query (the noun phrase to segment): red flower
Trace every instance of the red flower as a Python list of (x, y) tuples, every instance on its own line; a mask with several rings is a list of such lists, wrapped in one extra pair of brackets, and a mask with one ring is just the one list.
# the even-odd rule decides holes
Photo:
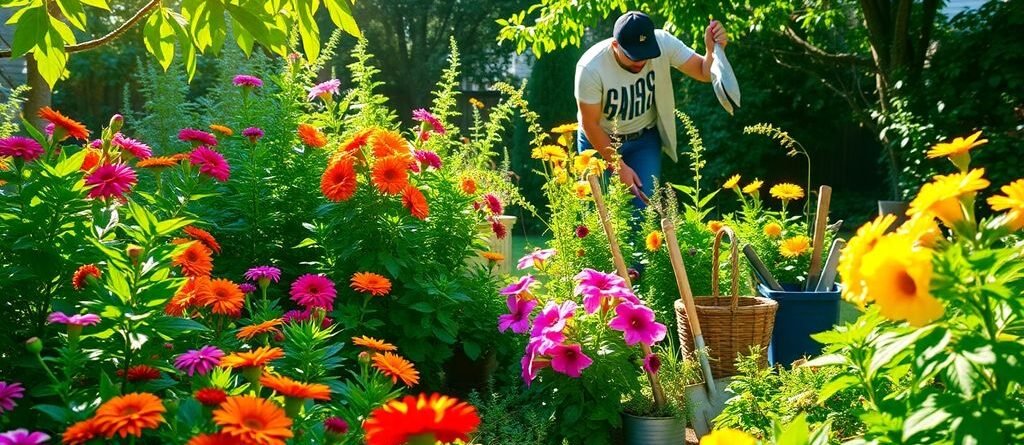
[(128, 369), (127, 375), (127, 379), (132, 382), (155, 380), (160, 378), (160, 372), (156, 368), (146, 365), (136, 365)]
[(210, 387), (206, 388), (202, 388), (195, 393), (195, 399), (205, 406), (217, 406), (224, 402), (227, 398), (227, 393), (219, 388)]
[(87, 285), (87, 277), (91, 276), (97, 279), (97, 280), (101, 278), (101, 272), (94, 264), (87, 264), (79, 267), (74, 274), (72, 278), (72, 285), (75, 290), (81, 290)]
[(480, 424), (480, 419), (474, 407), (451, 397), (433, 394), (428, 397), (421, 393), (418, 397), (406, 396), (401, 400), (395, 400), (378, 409), (374, 410), (364, 424), (367, 445), (399, 445), (407, 443), (412, 436), (431, 434), (436, 440), (446, 443), (458, 440), (468, 440), (468, 435)]
[(429, 206), (422, 192), (416, 187), (410, 184), (406, 186), (403, 192), (402, 201), (404, 207), (409, 210), (411, 215), (416, 218), (423, 220), (429, 215)]

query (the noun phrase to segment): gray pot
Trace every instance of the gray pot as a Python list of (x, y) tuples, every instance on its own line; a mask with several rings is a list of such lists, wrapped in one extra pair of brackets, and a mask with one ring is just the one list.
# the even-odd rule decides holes
[(638, 416), (622, 413), (625, 445), (684, 445), (686, 441), (686, 423), (684, 419), (673, 417), (650, 417)]

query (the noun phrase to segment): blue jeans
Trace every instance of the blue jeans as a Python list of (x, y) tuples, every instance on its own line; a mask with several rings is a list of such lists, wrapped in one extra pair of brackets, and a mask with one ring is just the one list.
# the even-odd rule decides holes
[[(660, 179), (661, 165), (661, 142), (659, 133), (656, 128), (649, 128), (639, 138), (624, 142), (619, 148), (619, 152), (625, 164), (634, 170), (642, 183), (642, 190), (648, 197), (652, 196), (655, 179)], [(581, 129), (578, 133), (577, 147), (580, 152), (593, 148)], [(634, 198), (632, 202), (637, 209), (643, 209), (647, 206), (638, 198)]]

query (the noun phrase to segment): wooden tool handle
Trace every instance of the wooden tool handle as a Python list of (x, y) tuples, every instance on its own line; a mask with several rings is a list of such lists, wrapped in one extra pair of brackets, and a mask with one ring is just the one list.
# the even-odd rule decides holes
[(831, 194), (831, 188), (826, 185), (822, 185), (819, 190), (814, 229), (812, 251), (809, 269), (807, 279), (805, 283), (805, 290), (813, 290), (820, 278), (822, 267), (822, 255), (829, 210)]
[(671, 218), (662, 218), (661, 224), (665, 237), (665, 241), (669, 250), (669, 255), (680, 296), (684, 303), (686, 309), (688, 322), (693, 336), (698, 337), (702, 336), (702, 332), (696, 312), (693, 295), (689, 283), (687, 274), (677, 239), (675, 229), (674, 223)]

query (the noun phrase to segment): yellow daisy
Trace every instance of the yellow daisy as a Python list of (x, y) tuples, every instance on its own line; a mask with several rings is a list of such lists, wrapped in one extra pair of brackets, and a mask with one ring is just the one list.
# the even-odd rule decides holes
[(770, 238), (778, 238), (782, 233), (782, 229), (781, 225), (775, 222), (772, 222), (765, 225), (763, 229), (763, 233)]
[(843, 298), (862, 307), (870, 301), (863, 283), (863, 277), (861, 273), (861, 266), (863, 257), (874, 249), (875, 245), (897, 218), (891, 214), (878, 217), (873, 221), (865, 224), (858, 229), (855, 236), (850, 239), (842, 251), (838, 265), (838, 271), (844, 284)]
[(787, 202), (793, 200), (804, 198), (804, 191), (800, 186), (789, 183), (782, 183), (771, 187), (770, 192), (771, 195), (776, 198)]
[(736, 174), (731, 177), (723, 184), (722, 189), (734, 189), (738, 187), (738, 184), (741, 178), (739, 174)]
[(779, 250), (782, 255), (788, 258), (794, 258), (802, 255), (810, 250), (811, 244), (811, 238), (802, 235), (791, 238), (782, 241)]
[(989, 186), (989, 181), (983, 178), (984, 169), (975, 169), (965, 173), (956, 173), (949, 175), (937, 175), (933, 181), (924, 185), (911, 203), (906, 215), (913, 216), (925, 213), (931, 213), (937, 217), (948, 227), (952, 227), (956, 223), (964, 219), (963, 205), (973, 206), (973, 199), (977, 192)]
[(649, 251), (656, 251), (660, 249), (663, 243), (663, 237), (661, 232), (655, 230), (648, 234), (645, 241), (646, 247)]
[(962, 171), (967, 171), (970, 160), (969, 151), (973, 148), (988, 143), (987, 139), (978, 140), (982, 132), (979, 131), (965, 138), (957, 137), (951, 142), (938, 143), (927, 152), (927, 158), (947, 157), (955, 165)]
[(930, 288), (933, 271), (932, 266), (932, 253), (930, 249), (915, 246), (915, 240), (910, 236), (894, 234), (882, 237), (862, 260), (861, 271), (868, 300), (874, 300), (878, 306), (882, 315), (891, 320), (905, 320), (913, 326), (923, 326), (941, 317), (944, 312), (944, 306), (930, 294)]
[(1020, 179), (1004, 186), (999, 190), (1005, 195), (998, 195), (988, 198), (988, 202), (993, 211), (1006, 211), (1007, 226), (1010, 230), (1015, 231), (1024, 227), (1024, 179)]
[(757, 196), (759, 190), (764, 182), (758, 179), (755, 180), (742, 188), (742, 192), (753, 196)]

